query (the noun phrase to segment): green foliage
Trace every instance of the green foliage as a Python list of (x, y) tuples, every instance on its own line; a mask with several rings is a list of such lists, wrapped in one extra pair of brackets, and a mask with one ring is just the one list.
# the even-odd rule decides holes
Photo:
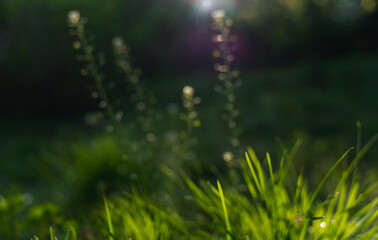
[(15, 239), (15, 240), (28, 238), (30, 233), (35, 231), (37, 228), (42, 231), (38, 233), (44, 238), (49, 235), (49, 232), (41, 230), (46, 226), (51, 225), (57, 226), (61, 230), (71, 226), (76, 226), (76, 222), (67, 220), (63, 216), (63, 212), (60, 206), (49, 202), (40, 205), (32, 204), (33, 197), (29, 194), (20, 195), (22, 194), (0, 199), (0, 237), (4, 239)]
[[(189, 176), (179, 177), (172, 172), (182, 169), (182, 165), (170, 165), (167, 161), (159, 164), (150, 163), (154, 168), (159, 169), (191, 195), (191, 202), (183, 202), (167, 193), (166, 185), (150, 184), (156, 186), (156, 190), (165, 189), (162, 193), (149, 192), (141, 198), (137, 190), (132, 189), (131, 193), (109, 199), (104, 196), (104, 214), (96, 221), (100, 230), (96, 233), (111, 240), (118, 239), (215, 239), (224, 238), (228, 240), (235, 239), (348, 239), (352, 238), (365, 239), (378, 236), (377, 229), (373, 226), (376, 222), (378, 198), (366, 199), (376, 186), (372, 185), (360, 190), (361, 183), (357, 178), (355, 169), (358, 163), (378, 137), (374, 136), (365, 147), (361, 148), (360, 124), (358, 124), (357, 155), (342, 172), (335, 189), (327, 199), (321, 195), (323, 188), (339, 166), (349, 155), (350, 149), (330, 168), (313, 192), (308, 189), (308, 184), (302, 172), (294, 179), (293, 160), (302, 141), (298, 141), (290, 152), (283, 151), (279, 169), (275, 171), (269, 153), (266, 154), (268, 172), (251, 147), (245, 152), (245, 159), (233, 165), (239, 166), (244, 182), (230, 178), (237, 186), (223, 188), (218, 180), (216, 188), (210, 183), (203, 180), (196, 184)], [(147, 121), (152, 120), (143, 111), (148, 104), (143, 88), (139, 84), (139, 77), (130, 65), (127, 47), (120, 37), (113, 40), (118, 66), (122, 69), (127, 81), (132, 85), (136, 95), (136, 103), (144, 106), (139, 113), (141, 122), (135, 124), (146, 134), (146, 141), (131, 140), (127, 133), (131, 131), (121, 123), (121, 118), (117, 118), (116, 112), (104, 88), (104, 79), (100, 72), (91, 46), (87, 39), (85, 31), (86, 19), (81, 17), (79, 12), (72, 10), (69, 14), (69, 24), (74, 30), (78, 40), (74, 44), (74, 48), (83, 50), (83, 58), (88, 64), (86, 70), (93, 78), (104, 110), (116, 132), (116, 139), (123, 141), (119, 145), (129, 153), (132, 149), (127, 147), (129, 143), (139, 142), (138, 148), (132, 153), (137, 156), (152, 149), (154, 153), (158, 153), (150, 141), (160, 147), (166, 145), (149, 130), (153, 129)], [(190, 136), (198, 116), (190, 117), (194, 110), (194, 89), (187, 85), (183, 90), (183, 100), (187, 113), (183, 114), (186, 125), (185, 136)], [(230, 63), (227, 57), (231, 53), (226, 51), (217, 54), (227, 55), (219, 71), (224, 73), (225, 91), (227, 103), (232, 105), (228, 123), (233, 122), (233, 100), (229, 98), (234, 94), (232, 86), (233, 73), (229, 71)], [(225, 12), (217, 12), (218, 16), (213, 17), (223, 37), (228, 37), (230, 24), (222, 20)], [(192, 144), (183, 144), (181, 154), (187, 154)], [(145, 170), (146, 182), (153, 180)], [(235, 160), (224, 153), (224, 160)], [(133, 161), (125, 161), (129, 169)], [(51, 239), (56, 238), (50, 229)], [(185, 185), (179, 185), (183, 177)], [(109, 146), (117, 146), (116, 141)], [(172, 155), (180, 159), (180, 154)], [(230, 136), (237, 138), (238, 133)], [(231, 173), (235, 174), (234, 169), (230, 169)], [(145, 159), (151, 159), (151, 154)], [(144, 167), (146, 162), (139, 166)], [(355, 175), (350, 179), (354, 171)], [(171, 188), (177, 192), (177, 188)], [(116, 161), (116, 166), (120, 163)]]
[[(363, 154), (354, 159), (347, 170), (343, 171), (341, 178), (333, 194), (325, 200), (321, 200), (317, 195), (328, 177), (341, 160), (345, 158), (346, 154), (338, 160), (313, 193), (308, 190), (302, 174), (298, 174), (296, 191), (290, 191), (290, 187), (285, 187), (289, 174), (287, 166), (291, 163), (286, 161), (277, 172), (270, 172), (270, 176), (265, 174), (252, 149), (249, 149), (246, 155), (246, 164), (241, 164), (246, 186), (251, 198), (241, 193), (235, 193), (235, 187), (225, 192), (227, 207), (229, 213), (231, 226), (227, 228), (232, 230), (235, 239), (366, 239), (377, 236), (378, 232), (374, 224), (377, 218), (377, 204), (378, 198), (374, 197), (371, 201), (364, 199), (375, 188), (376, 183), (359, 192), (360, 183), (356, 181), (348, 183), (351, 168), (355, 167), (355, 163)], [(221, 221), (223, 213), (221, 205), (217, 199), (220, 195), (223, 201), (222, 193), (217, 191), (209, 184), (202, 190), (190, 182), (189, 186), (193, 191), (197, 205), (207, 216), (211, 217), (213, 224), (210, 230), (221, 233), (228, 233)], [(378, 137), (374, 137), (365, 148), (369, 148), (370, 144)]]
[[(72, 227), (70, 231), (69, 229), (64, 236), (64, 238), (60, 238), (60, 239), (67, 240), (77, 240), (76, 233), (74, 229)], [(54, 231), (52, 227), (50, 227), (49, 232), (50, 240), (57, 240), (59, 239), (55, 236)], [(35, 236), (30, 240), (38, 240), (40, 239), (36, 236)]]
[(249, 148), (246, 154), (245, 160), (240, 160), (240, 169), (245, 181), (239, 189), (235, 186), (223, 189), (219, 181), (216, 188), (211, 184), (202, 180), (199, 186), (186, 176), (185, 182), (192, 196), (185, 206), (193, 209), (188, 212), (180, 213), (173, 205), (165, 206), (157, 205), (147, 197), (141, 197), (135, 192), (111, 199), (109, 203), (105, 198), (105, 222), (100, 222), (100, 227), (104, 230), (103, 234), (111, 239), (229, 239), (374, 239), (378, 234), (378, 230), (376, 226), (378, 197), (370, 195), (378, 185), (372, 183), (361, 188), (361, 182), (355, 179), (351, 179), (351, 173), (358, 161), (378, 138), (376, 135), (357, 155), (343, 172), (334, 192), (328, 193), (329, 197), (319, 195), (321, 189), (328, 177), (332, 175), (339, 163), (349, 155), (350, 149), (336, 162), (323, 179), (314, 192), (309, 190), (302, 173), (296, 178), (296, 188), (287, 184), (291, 182), (290, 176), (295, 174), (289, 169), (293, 156), (283, 156), (279, 169), (275, 172), (271, 166), (269, 154), (265, 155), (269, 165), (269, 170), (267, 175), (253, 150)]
[[(180, 239), (180, 235), (185, 232), (185, 225), (179, 217), (171, 212), (167, 212), (151, 204), (137, 196), (137, 194), (129, 195), (112, 200), (110, 207), (111, 214), (115, 229), (113, 233), (109, 233), (109, 238), (113, 238), (113, 234), (115, 239), (129, 238), (136, 239)], [(105, 217), (108, 218), (109, 214)]]
[[(294, 168), (293, 160), (301, 141), (296, 142), (291, 152), (283, 151), (278, 171), (268, 152), (264, 162), (260, 161), (252, 148), (248, 148), (244, 160), (236, 161), (240, 148), (240, 130), (235, 121), (239, 114), (234, 105), (238, 71), (229, 71), (233, 57), (227, 46), (234, 38), (230, 35), (231, 20), (224, 17), (224, 11), (218, 12), (214, 19), (216, 28), (223, 43), (213, 54), (223, 62), (215, 66), (224, 85), (219, 92), (226, 97), (225, 109), (229, 144), (237, 148), (223, 153), (223, 158), (231, 167), (228, 177), (217, 182), (215, 186), (204, 178), (222, 177), (216, 166), (205, 166), (205, 171), (212, 172), (202, 175), (201, 154), (193, 154), (198, 140), (193, 130), (201, 126), (195, 106), (200, 102), (192, 86), (185, 86), (182, 93), (183, 111), (173, 117), (182, 120), (180, 127), (166, 128), (170, 116), (157, 113), (153, 107), (157, 99), (140, 81), (141, 71), (133, 66), (128, 47), (120, 37), (112, 39), (117, 64), (124, 77), (123, 85), (130, 96), (130, 103), (136, 107), (135, 119), (129, 117), (123, 120), (124, 110), (120, 110), (123, 106), (109, 94), (106, 80), (102, 72), (105, 61), (103, 54), (96, 54), (90, 35), (85, 28), (88, 21), (77, 11), (70, 11), (68, 17), (70, 32), (75, 38), (73, 48), (81, 51), (78, 57), (86, 66), (81, 72), (84, 76), (89, 75), (93, 78), (95, 87), (91, 94), (98, 101), (100, 109), (95, 115), (95, 121), (102, 121), (108, 133), (92, 139), (88, 145), (75, 143), (64, 149), (61, 155), (45, 153), (41, 159), (48, 164), (39, 167), (40, 173), (49, 179), (68, 211), (63, 212), (61, 208), (49, 203), (28, 209), (28, 199), (26, 195), (0, 200), (0, 237), (21, 239), (30, 232), (30, 227), (35, 225), (36, 229), (49, 225), (56, 226), (58, 231), (77, 225), (59, 216), (74, 216), (85, 219), (91, 223), (89, 228), (82, 226), (82, 233), (78, 237), (73, 227), (63, 235), (55, 235), (53, 228), (39, 234), (44, 239), (56, 240), (60, 239), (69, 240), (99, 238), (104, 237), (110, 240), (123, 239), (273, 239), (368, 239), (377, 238), (377, 210), (378, 198), (371, 195), (377, 185), (360, 180), (355, 167), (378, 137), (374, 137), (361, 149), (360, 123), (355, 158), (342, 170), (334, 191), (324, 188), (330, 179), (337, 180), (336, 172), (347, 159), (351, 148), (334, 164), (313, 191), (303, 172), (298, 175)], [(96, 207), (99, 190), (103, 191), (104, 207)], [(104, 190), (111, 195), (109, 199), (105, 197)], [(129, 192), (119, 196), (121, 190)], [(178, 193), (186, 194), (184, 200)], [(60, 175), (64, 179), (54, 180)], [(110, 121), (104, 120), (105, 113)]]

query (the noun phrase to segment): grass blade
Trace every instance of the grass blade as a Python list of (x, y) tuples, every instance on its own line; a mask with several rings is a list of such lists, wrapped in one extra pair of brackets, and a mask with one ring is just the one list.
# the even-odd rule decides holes
[(269, 169), (270, 177), (271, 177), (272, 189), (274, 189), (274, 178), (273, 169), (272, 167), (270, 154), (267, 151), (266, 156), (267, 160)]
[(354, 158), (349, 166), (345, 171), (343, 174), (342, 178), (348, 178), (350, 174), (351, 174), (353, 170), (357, 165), (358, 163), (367, 152), (378, 139), (378, 134), (377, 134), (373, 136), (368, 142), (359, 152), (355, 158)]
[(105, 208), (106, 218), (108, 226), (109, 232), (109, 240), (114, 240), (114, 231), (112, 222), (111, 217), (111, 216), (108, 204), (107, 199), (104, 193), (103, 192), (103, 196)]
[(302, 172), (301, 172), (298, 177), (297, 182), (297, 186), (295, 195), (294, 202), (293, 201), (294, 206), (298, 206), (299, 204), (300, 196), (302, 191), (303, 185), (303, 176)]
[(70, 230), (68, 230), (65, 236), (64, 240), (70, 240)]
[(310, 201), (310, 207), (312, 207), (320, 191), (324, 185), (326, 181), (333, 172), (335, 169), (339, 164), (348, 154), (353, 148), (353, 147), (349, 149), (343, 154), (343, 155), (334, 165), (328, 172), (325, 177), (324, 177), (319, 185), (315, 191)]
[(54, 235), (53, 228), (51, 227), (49, 228), (50, 234), (50, 239), (53, 240), (54, 240)]
[(219, 194), (221, 199), (222, 205), (223, 210), (225, 219), (227, 234), (227, 240), (231, 240), (231, 228), (228, 216), (228, 214), (227, 210), (224, 196), (222, 188), (220, 183), (218, 179), (217, 183)]
[[(319, 185), (312, 196), (310, 201), (309, 205), (305, 214), (308, 215), (320, 191), (324, 185), (326, 181), (336, 168), (343, 159), (344, 161), (344, 159), (353, 148), (351, 148), (347, 150), (342, 156), (334, 165), (328, 172)], [(304, 225), (301, 233), (300, 240), (304, 240), (306, 236), (308, 229), (310, 221), (311, 220), (307, 220)]]
[(71, 236), (72, 240), (77, 240), (77, 235), (75, 230), (72, 226), (70, 229), (70, 230), (72, 237)]
[(248, 155), (250, 156), (250, 160), (251, 158), (253, 164), (256, 168), (258, 175), (261, 188), (262, 192), (265, 192), (266, 186), (265, 180), (265, 176), (264, 171), (263, 171), (260, 163), (253, 149), (252, 148), (248, 148)]
[(246, 151), (245, 153), (245, 157), (249, 168), (255, 182), (256, 186), (259, 191), (260, 193), (261, 191), (261, 187), (255, 171), (251, 162), (251, 160), (248, 153)]

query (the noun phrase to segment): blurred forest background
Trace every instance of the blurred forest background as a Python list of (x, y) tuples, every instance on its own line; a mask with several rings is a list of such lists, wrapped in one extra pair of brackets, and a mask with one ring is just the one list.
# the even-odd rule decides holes
[[(102, 70), (106, 75), (106, 81), (110, 83), (121, 75), (115, 69), (112, 51), (112, 39), (116, 36), (121, 36), (130, 48), (134, 66), (140, 67), (144, 83), (155, 92), (158, 101), (157, 108), (164, 112), (171, 102), (179, 105), (184, 85), (192, 85), (202, 100), (197, 110), (203, 126), (194, 135), (206, 143), (198, 147), (201, 162), (205, 165), (225, 165), (221, 158), (222, 144), (218, 144), (219, 134), (218, 127), (223, 124), (219, 112), (223, 103), (214, 90), (219, 81), (213, 67), (215, 61), (212, 55), (213, 48), (210, 11), (202, 8), (201, 2), (193, 0), (111, 0), (107, 1), (91, 0), (0, 0), (0, 115), (0, 194), (6, 194), (19, 191), (32, 193), (35, 199), (62, 200), (64, 193), (55, 191), (61, 177), (52, 166), (61, 159), (72, 159), (76, 155), (89, 158), (77, 145), (99, 157), (112, 155), (110, 148), (87, 145), (104, 134), (103, 128), (88, 124), (88, 113), (98, 111), (98, 101), (91, 97), (93, 80), (80, 74), (83, 64), (75, 60), (77, 52), (72, 48), (73, 39), (67, 26), (67, 11), (75, 9), (89, 19), (87, 29), (94, 37), (95, 52), (104, 54), (106, 63)], [(240, 71), (243, 85), (237, 92), (236, 107), (241, 110), (240, 123), (244, 128), (242, 136), (243, 144), (254, 146), (261, 155), (266, 150), (278, 153), (280, 144), (290, 147), (298, 137), (304, 138), (303, 151), (311, 154), (299, 159), (300, 164), (305, 164), (315, 181), (345, 149), (356, 144), (356, 121), (361, 120), (364, 143), (378, 131), (378, 4), (376, 0), (232, 0), (223, 2), (227, 12), (234, 22), (232, 31), (238, 38), (238, 49), (233, 67)], [(370, 151), (362, 166), (367, 172), (367, 177), (376, 173), (378, 151), (376, 147)], [(81, 180), (78, 189), (103, 175), (93, 175)], [(126, 101), (125, 119), (133, 115), (133, 106), (128, 106)], [(81, 169), (85, 175), (86, 166)]]

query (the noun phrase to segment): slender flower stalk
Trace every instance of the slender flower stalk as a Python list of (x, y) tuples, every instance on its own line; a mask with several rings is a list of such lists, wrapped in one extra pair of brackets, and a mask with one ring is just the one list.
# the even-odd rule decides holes
[(200, 127), (201, 123), (199, 119), (198, 120), (198, 115), (196, 111), (195, 110), (195, 105), (200, 103), (200, 98), (194, 96), (195, 92), (194, 88), (190, 86), (185, 86), (183, 89), (182, 99), (183, 101), (183, 105), (186, 110), (186, 113), (182, 115), (183, 120), (185, 121), (187, 126), (186, 129), (188, 135), (191, 135), (193, 128)]
[(98, 92), (91, 95), (97, 98), (97, 94), (101, 100), (99, 104), (99, 108), (104, 108), (108, 116), (111, 120), (113, 125), (117, 127), (120, 131), (125, 131), (120, 123), (121, 118), (119, 113), (114, 110), (105, 89), (103, 79), (104, 81), (104, 75), (99, 72), (98, 64), (94, 55), (94, 47), (90, 45), (88, 38), (85, 32), (85, 26), (87, 22), (87, 18), (81, 17), (80, 12), (76, 10), (73, 10), (68, 12), (68, 24), (71, 28), (71, 32), (77, 39), (73, 44), (73, 48), (77, 50), (82, 50), (84, 55), (83, 54), (82, 58), (87, 64), (86, 68), (81, 71), (82, 75), (89, 75), (93, 78), (95, 86)]
[(230, 18), (226, 17), (226, 12), (223, 10), (216, 10), (211, 13), (213, 21), (212, 27), (215, 32), (212, 39), (215, 44), (217, 44), (217, 48), (213, 52), (213, 57), (218, 60), (214, 67), (214, 68), (218, 73), (218, 79), (222, 82), (222, 86), (217, 85), (215, 88), (216, 91), (225, 97), (226, 103), (224, 109), (225, 110), (222, 118), (226, 123), (229, 130), (228, 135), (228, 142), (233, 150), (225, 153), (223, 155), (224, 160), (228, 162), (232, 162), (234, 158), (233, 156), (238, 154), (238, 149), (240, 145), (240, 141), (239, 137), (241, 133), (241, 130), (237, 123), (237, 118), (240, 114), (239, 110), (235, 107), (235, 99), (236, 101), (235, 91), (241, 84), (241, 80), (238, 79), (240, 71), (232, 69), (232, 62), (236, 59), (234, 54), (236, 46), (235, 44), (237, 37), (231, 34), (231, 29), (233, 22)]
[(142, 131), (146, 137), (147, 141), (150, 142), (155, 139), (155, 134), (156, 130), (153, 127), (153, 122), (157, 121), (157, 118), (152, 106), (156, 104), (156, 97), (150, 92), (146, 90), (145, 86), (142, 85), (140, 80), (141, 70), (137, 68), (132, 67), (129, 51), (130, 52), (129, 48), (121, 37), (115, 37), (112, 42), (113, 44), (113, 50), (115, 57), (115, 61), (117, 65), (121, 70), (124, 75), (124, 79), (126, 84), (126, 90), (130, 91), (130, 89), (133, 93), (130, 98), (131, 102), (135, 104), (135, 108), (137, 111), (136, 123), (139, 124)]

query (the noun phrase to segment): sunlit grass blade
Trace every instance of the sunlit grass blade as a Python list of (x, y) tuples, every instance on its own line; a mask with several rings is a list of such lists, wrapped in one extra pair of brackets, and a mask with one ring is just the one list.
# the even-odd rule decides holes
[(298, 177), (297, 184), (296, 192), (295, 194), (294, 203), (293, 201), (294, 206), (299, 206), (299, 202), (301, 193), (302, 192), (303, 184), (303, 176), (302, 172), (301, 172)]
[(221, 185), (218, 179), (217, 183), (218, 189), (222, 204), (223, 211), (225, 220), (227, 235), (227, 240), (231, 240), (231, 228), (228, 216), (228, 214), (226, 206), (225, 199)]
[(283, 153), (281, 157), (280, 163), (279, 176), (279, 182), (278, 184), (280, 188), (284, 185), (283, 184), (285, 177), (286, 170), (285, 167), (285, 163), (287, 152), (286, 148), (283, 152)]
[(340, 162), (344, 160), (344, 159), (353, 148), (353, 147), (349, 149), (343, 154), (343, 155), (333, 166), (328, 172), (324, 178), (322, 180), (313, 194), (311, 199), (310, 202), (310, 207), (312, 207), (320, 191), (323, 187), (326, 181), (336, 168), (339, 164)]
[(53, 240), (57, 240), (57, 238), (58, 237), (54, 236), (54, 232), (52, 227), (49, 228), (50, 234), (50, 239)]
[(206, 194), (194, 183), (189, 177), (185, 178), (185, 182), (186, 182), (189, 188), (192, 192), (197, 203), (198, 204), (202, 207), (207, 207), (209, 203), (211, 203), (212, 202)]
[(114, 240), (114, 231), (112, 222), (111, 215), (109, 208), (107, 199), (104, 193), (103, 196), (103, 197), (105, 209), (106, 218), (108, 226), (109, 234), (109, 240)]
[(348, 178), (357, 165), (358, 163), (367, 152), (378, 139), (378, 134), (377, 134), (373, 136), (364, 147), (360, 150), (356, 156), (352, 161), (349, 166), (345, 171), (343, 174), (342, 178)]
[(364, 233), (359, 236), (359, 240), (365, 240), (378, 239), (378, 226), (376, 226), (374, 227), (368, 231)]
[(248, 154), (250, 155), (251, 159), (257, 170), (258, 175), (261, 187), (262, 192), (266, 193), (266, 181), (265, 174), (260, 163), (260, 162), (257, 157), (254, 151), (250, 146), (248, 149)]
[(64, 238), (64, 240), (70, 240), (70, 230), (67, 230), (66, 234)]
[(270, 177), (271, 179), (272, 189), (274, 189), (274, 177), (272, 165), (271, 160), (270, 154), (267, 151), (266, 156), (267, 160), (269, 169)]
[[(369, 215), (367, 212), (370, 212), (371, 216), (370, 217), (366, 219), (365, 225), (369, 225), (370, 224), (377, 219), (378, 215), (378, 209), (377, 207), (378, 203), (378, 199), (377, 197), (374, 201), (367, 205), (369, 206), (368, 210), (364, 215), (366, 216)], [(364, 208), (363, 210), (365, 210)]]
[(354, 201), (346, 210), (348, 210), (348, 211), (352, 208), (353, 208), (359, 204), (359, 203), (363, 201), (367, 195), (378, 186), (378, 182), (375, 182), (377, 183), (373, 184), (365, 190), (359, 194), (357, 198)]
[(249, 174), (248, 173), (247, 167), (246, 167), (244, 162), (241, 162), (242, 176), (243, 174), (244, 180), (245, 182), (251, 195), (253, 199), (257, 199), (258, 197), (258, 195), (255, 186), (253, 184)]
[(246, 152), (245, 155), (246, 160), (251, 173), (257, 188), (260, 193), (261, 193), (261, 187), (258, 179), (254, 168), (251, 162), (251, 160), (249, 156), (248, 152)]
[[(310, 202), (305, 214), (308, 215), (305, 217), (309, 217), (310, 212), (320, 191), (323, 187), (326, 181), (336, 168), (344, 159), (353, 148), (351, 148), (347, 150), (342, 156), (333, 166), (322, 180), (313, 194), (310, 200)], [(304, 240), (307, 234), (309, 225), (310, 223), (310, 219), (308, 219), (306, 220), (301, 232), (300, 240)]]
[(50, 239), (53, 240), (54, 240), (54, 234), (53, 229), (51, 226), (49, 229), (50, 235)]
[(303, 140), (302, 142), (302, 139), (299, 138), (295, 143), (290, 152), (288, 156), (288, 164), (291, 164), (292, 162), (292, 160), (302, 144)]
[[(336, 189), (338, 189), (339, 193), (339, 200), (337, 210), (337, 214), (339, 214), (344, 211), (345, 207), (344, 201), (345, 201), (347, 193), (347, 189), (346, 182), (348, 178), (356, 167), (358, 163), (367, 152), (377, 140), (378, 139), (378, 135), (375, 135), (375, 136), (371, 138), (365, 146), (361, 149), (357, 155), (352, 161), (349, 166), (343, 173)], [(354, 177), (353, 182), (355, 182), (355, 178)]]
[(378, 215), (378, 211), (376, 207), (377, 207), (378, 199), (377, 199), (370, 205), (368, 210), (360, 220), (356, 223), (351, 226), (351, 228), (347, 228), (347, 230), (344, 236), (347, 238), (353, 235), (355, 235), (361, 232), (362, 230), (367, 228), (370, 224), (377, 219)]
[[(345, 181), (344, 181), (338, 189), (339, 190), (338, 195), (338, 202), (336, 210), (336, 216), (340, 216), (344, 213), (345, 209), (345, 204), (347, 196), (347, 185)], [(339, 229), (341, 227), (340, 223), (339, 225)]]
[(350, 208), (356, 200), (358, 194), (359, 188), (359, 184), (358, 182), (354, 182), (349, 193), (348, 199), (346, 205), (346, 209)]
[(72, 240), (77, 240), (77, 235), (75, 230), (72, 226), (70, 229), (71, 237), (72, 235)]

